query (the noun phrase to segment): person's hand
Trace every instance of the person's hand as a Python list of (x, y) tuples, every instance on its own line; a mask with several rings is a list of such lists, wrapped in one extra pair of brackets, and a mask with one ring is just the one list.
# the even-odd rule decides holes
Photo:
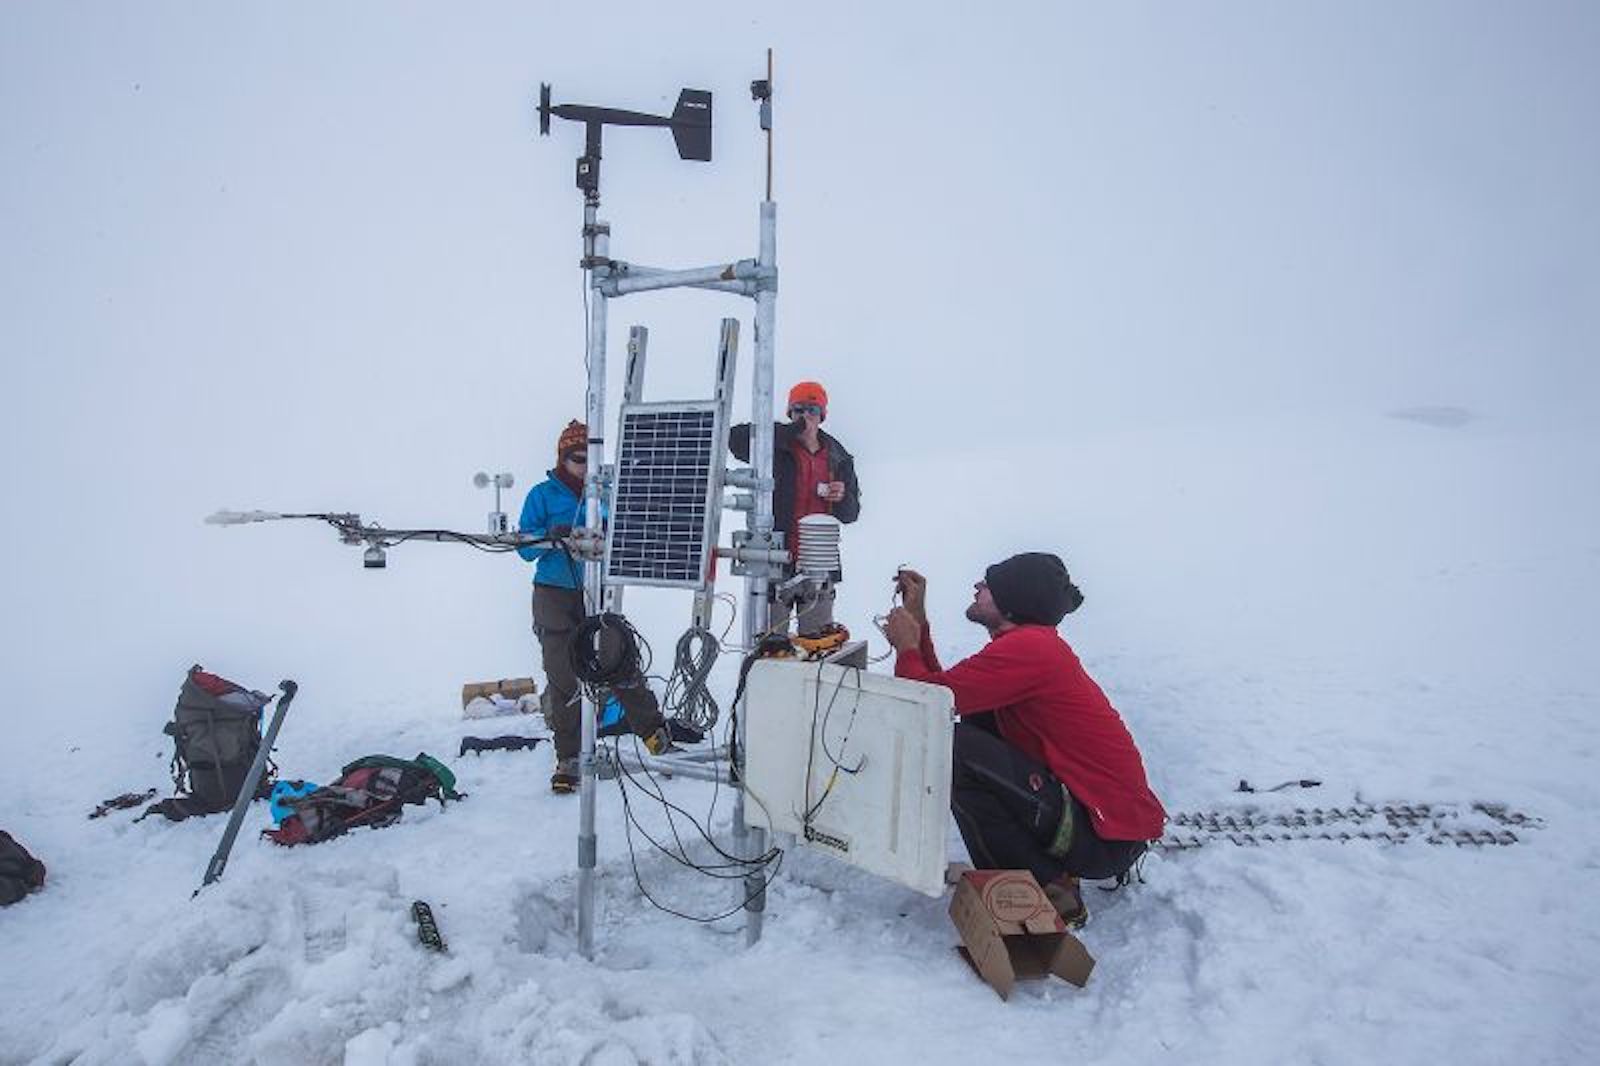
[(890, 611), (885, 624), (885, 630), (888, 641), (897, 651), (913, 650), (920, 646), (923, 626), (908, 610), (902, 607), (897, 607)]
[(902, 604), (919, 624), (925, 625), (927, 621), (925, 606), (926, 580), (917, 570), (902, 569), (897, 573), (895, 581), (902, 598)]
[(845, 493), (845, 483), (838, 481), (827, 482), (827, 490), (824, 498), (831, 503), (837, 503), (843, 500)]

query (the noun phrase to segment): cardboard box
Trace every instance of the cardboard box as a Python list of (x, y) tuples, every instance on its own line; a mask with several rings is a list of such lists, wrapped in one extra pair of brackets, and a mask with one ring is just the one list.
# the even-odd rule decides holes
[(1053, 974), (1081, 988), (1086, 984), (1095, 962), (1081, 942), (1069, 931), (1031, 872), (1024, 870), (968, 870), (961, 874), (949, 911), (963, 942), (958, 950), (1003, 1000), (1008, 998), (1017, 980), (1040, 978)]
[(525, 677), (465, 684), (462, 689), (462, 703), (463, 709), (473, 699), (481, 696), (485, 697), (500, 696), (506, 699), (515, 700), (525, 695), (534, 695), (537, 690), (536, 685), (532, 678)]

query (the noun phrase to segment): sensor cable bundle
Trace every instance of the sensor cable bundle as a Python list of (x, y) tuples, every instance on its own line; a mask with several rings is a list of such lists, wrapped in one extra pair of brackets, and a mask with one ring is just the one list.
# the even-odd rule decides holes
[[(716, 843), (707, 826), (713, 817), (720, 789), (714, 792), (705, 823), (666, 797), (656, 774), (647, 765), (641, 773), (631, 769), (620, 759), (612, 759), (619, 771), (616, 778), (625, 816), (624, 826), (634, 878), (644, 899), (663, 912), (692, 921), (710, 923), (732, 916), (762, 894), (781, 868), (783, 850), (774, 846), (751, 859), (733, 855)], [(572, 667), (581, 687), (598, 702), (603, 691), (644, 683), (652, 656), (648, 643), (624, 616), (609, 611), (585, 618), (574, 630), (570, 651)], [(760, 877), (740, 902), (725, 912), (712, 915), (692, 915), (658, 900), (644, 884), (634, 840), (635, 831), (653, 848), (680, 865), (717, 880), (749, 880), (754, 874)], [(668, 689), (682, 692), (669, 706), (680, 708), (679, 721), (687, 714), (709, 715), (705, 732), (715, 724), (719, 709), (706, 684), (717, 654), (719, 641), (708, 630), (697, 627), (686, 632), (678, 643), (678, 657)], [(632, 788), (659, 804), (665, 813), (672, 843), (664, 842), (643, 826), (633, 804)], [(717, 861), (699, 862), (692, 858), (678, 825), (678, 817), (686, 818), (700, 839), (710, 846)]]
[[(709, 924), (730, 917), (763, 895), (781, 870), (784, 851), (774, 845), (758, 856), (747, 858), (734, 855), (718, 845), (707, 827), (713, 816), (720, 787), (715, 787), (705, 825), (677, 803), (667, 799), (655, 774), (646, 765), (641, 776), (619, 759), (615, 761), (620, 771), (616, 778), (625, 816), (624, 826), (632, 872), (640, 892), (650, 904), (665, 913), (688, 920)], [(744, 880), (748, 883), (754, 875), (760, 879), (733, 907), (714, 915), (697, 915), (686, 913), (657, 899), (645, 885), (633, 839), (636, 830), (650, 846), (681, 866), (716, 880)], [(631, 802), (630, 785), (662, 806), (673, 842), (671, 847), (659, 840), (640, 822)], [(698, 862), (691, 858), (679, 830), (675, 814), (687, 819), (698, 835), (721, 861)]]
[(601, 691), (635, 686), (641, 683), (649, 669), (651, 655), (648, 643), (624, 616), (611, 612), (603, 612), (585, 618), (576, 627), (569, 647), (570, 661), (576, 678), (590, 695), (597, 697)]
[(676, 643), (673, 671), (667, 685), (664, 703), (667, 716), (703, 734), (710, 732), (720, 717), (720, 708), (708, 685), (708, 680), (719, 654), (719, 642), (708, 629), (696, 626), (685, 631)]

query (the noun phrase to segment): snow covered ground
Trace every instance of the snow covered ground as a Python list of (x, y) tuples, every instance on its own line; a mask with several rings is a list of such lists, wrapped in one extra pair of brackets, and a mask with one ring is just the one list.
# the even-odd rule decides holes
[[(1600, 958), (1597, 603), (1600, 599), (1600, 362), (1596, 16), (1582, 6), (1421, 4), (1289, 13), (1254, 3), (1110, 12), (1026, 4), (1011, 18), (934, 4), (907, 16), (824, 4), (793, 15), (729, 8), (704, 21), (644, 5), (611, 15), (598, 56), (581, 52), (592, 4), (445, 14), (406, 7), (249, 11), (14, 5), (0, 12), (0, 455), (5, 480), (0, 822), (50, 866), (47, 890), (0, 912), (0, 1063), (963, 1063), (1007, 1053), (1038, 1062), (1584, 1063), (1599, 1059)], [(1172, 812), (1403, 802), (1507, 804), (1542, 820), (1507, 848), (1312, 842), (1154, 854), (1142, 886), (1102, 895), (1083, 937), (1100, 963), (1087, 988), (1028, 983), (1004, 1004), (957, 958), (946, 905), (795, 850), (771, 888), (765, 938), (747, 949), (739, 922), (669, 918), (640, 895), (615, 792), (602, 792), (597, 957), (574, 950), (575, 801), (548, 794), (549, 749), (454, 758), (460, 736), (497, 728), (459, 718), (459, 684), (534, 670), (524, 563), (436, 546), (401, 547), (375, 575), (320, 527), (203, 528), (215, 507), (361, 509), (368, 517), (478, 529), (488, 501), (468, 484), (474, 469), (515, 470), (514, 509), (582, 392), (572, 131), (533, 145), (529, 101), (540, 78), (578, 102), (664, 108), (681, 84), (718, 92), (718, 163), (689, 169), (655, 141), (607, 140), (607, 190), (618, 255), (666, 266), (750, 253), (760, 153), (743, 90), (769, 43), (779, 57), (780, 380), (819, 376), (836, 397), (829, 425), (859, 455), (864, 518), (848, 530), (840, 618), (867, 634), (901, 563), (928, 574), (935, 639), (951, 659), (982, 643), (960, 614), (984, 565), (1019, 549), (1061, 551), (1088, 601), (1062, 628), (1140, 740), (1155, 789)], [(266, 814), (253, 812), (222, 881), (192, 900), (222, 822), (84, 818), (106, 796), (167, 783), (165, 723), (184, 670), (194, 661), (251, 685), (302, 684), (276, 753), (284, 774), (324, 781), (367, 752), (444, 757), (471, 798), (316, 847), (282, 850), (255, 838)], [(748, 308), (647, 297), (611, 319), (652, 325), (652, 396), (705, 392), (716, 316)], [(663, 903), (704, 916), (730, 907), (732, 891), (640, 848), (637, 877)], [(683, 596), (629, 592), (629, 612), (664, 662), (688, 615)], [(412, 899), (431, 900), (451, 951), (424, 952), (408, 916)], [(689, 811), (712, 811), (711, 786), (676, 780), (666, 788)], [(891, 251), (897, 274), (869, 289), (858, 252)], [(1239, 782), (1316, 778), (1319, 788), (1245, 797)]]
[[(1596, 1002), (1597, 906), (1586, 889), (1600, 860), (1593, 677), (1582, 653), (1583, 605), (1600, 591), (1600, 547), (1571, 490), (1597, 469), (1594, 442), (1486, 424), (1444, 429), (1374, 415), (1363, 421), (1249, 433), (1192, 425), (1132, 452), (1126, 439), (1084, 441), (1061, 459), (1074, 506), (1057, 508), (1027, 544), (1068, 544), (1089, 603), (1065, 628), (1142, 740), (1155, 785), (1172, 811), (1403, 801), (1508, 803), (1545, 821), (1505, 849), (1311, 842), (1245, 849), (1222, 845), (1152, 858), (1144, 886), (1102, 897), (1084, 937), (1100, 964), (1088, 988), (1034, 983), (1003, 1004), (958, 959), (943, 900), (931, 900), (799, 852), (785, 857), (761, 944), (746, 950), (736, 921), (702, 925), (667, 917), (643, 902), (630, 870), (617, 795), (603, 791), (599, 957), (588, 963), (575, 953), (572, 900), (576, 802), (547, 794), (548, 749), (450, 759), (471, 798), (447, 809), (409, 810), (400, 825), (290, 852), (244, 836), (221, 883), (190, 902), (222, 820), (84, 822), (96, 798), (161, 779), (158, 709), (143, 713), (141, 757), (95, 736), (35, 748), (9, 791), (8, 823), (51, 864), (50, 890), (0, 914), (7, 959), (0, 1060), (24, 1062), (796, 1062), (961, 1062), (989, 1052), (1089, 1060), (1583, 1062), (1597, 1049), (1584, 1017)], [(278, 760), (289, 774), (330, 777), (343, 760), (371, 751), (453, 755), (459, 736), (491, 724), (461, 721), (448, 697), (335, 712), (308, 686), (285, 726)], [(905, 554), (931, 574), (937, 636), (952, 651), (976, 647), (981, 633), (957, 619), (984, 545), (973, 530), (937, 543), (895, 536), (888, 518), (862, 527), (848, 619), (862, 627), (879, 558)], [(709, 915), (730, 905), (731, 891), (641, 850), (638, 871), (653, 894), (678, 909)], [(1159, 524), (1124, 506), (1113, 529), (1084, 528), (1082, 515), (1103, 513), (1128, 471), (1175, 505)], [(451, 952), (432, 956), (415, 943), (407, 908), (414, 897), (433, 901)], [(1293, 777), (1321, 778), (1319, 790), (1249, 798), (1229, 791), (1241, 776), (1263, 786)], [(880, 514), (915, 508), (913, 481), (881, 470)], [(672, 782), (672, 797), (701, 814), (711, 803), (709, 784)], [(1244, 569), (1184, 549), (1204, 522), (1211, 551), (1250, 557)], [(1246, 491), (1274, 506), (1221, 506)]]

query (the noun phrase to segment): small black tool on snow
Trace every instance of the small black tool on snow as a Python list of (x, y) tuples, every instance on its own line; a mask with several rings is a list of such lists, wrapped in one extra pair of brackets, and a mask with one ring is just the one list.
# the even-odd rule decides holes
[(435, 951), (444, 952), (447, 948), (440, 932), (429, 904), (425, 901), (417, 900), (412, 903), (411, 909), (413, 918), (417, 925), (418, 940), (425, 946)]
[(458, 758), (470, 752), (531, 750), (535, 749), (543, 738), (514, 735), (504, 735), (499, 737), (487, 738), (468, 736), (462, 738), (458, 754)]
[(1310, 779), (1299, 779), (1286, 781), (1270, 788), (1258, 789), (1254, 787), (1245, 779), (1241, 779), (1236, 789), (1239, 793), (1277, 792), (1290, 787), (1308, 788), (1319, 787), (1323, 782)]
[(104, 817), (113, 810), (128, 809), (140, 805), (157, 795), (157, 789), (151, 788), (141, 793), (125, 793), (102, 802), (87, 817), (92, 820)]

